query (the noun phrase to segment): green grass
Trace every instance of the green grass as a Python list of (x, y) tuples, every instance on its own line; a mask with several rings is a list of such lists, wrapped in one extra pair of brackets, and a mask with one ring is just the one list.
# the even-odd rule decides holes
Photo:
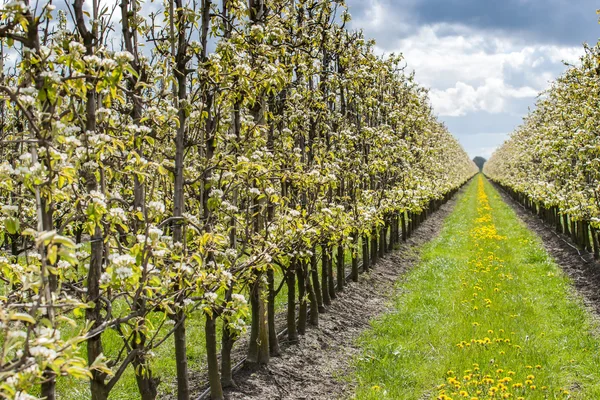
[[(513, 380), (504, 383), (514, 399), (521, 397), (525, 399), (600, 399), (600, 340), (596, 333), (598, 327), (571, 286), (570, 281), (544, 250), (539, 239), (522, 224), (489, 183), (483, 183), (491, 207), (492, 223), (504, 239), (473, 240), (471, 234), (479, 225), (477, 182), (476, 178), (469, 186), (445, 224), (440, 236), (423, 248), (421, 263), (398, 284), (398, 293), (393, 300), (396, 310), (374, 321), (372, 328), (358, 341), (364, 350), (356, 362), (356, 375), (348, 378), (358, 383), (355, 397), (359, 399), (434, 399), (444, 394), (449, 398), (503, 398), (499, 395), (489, 396), (489, 387), (498, 386), (498, 379), (508, 377)], [(488, 374), (494, 383), (476, 385), (482, 392), (477, 395), (475, 386), (467, 386), (464, 375), (471, 375), (470, 382), (482, 380)], [(536, 390), (511, 388), (519, 382), (528, 387), (535, 384)], [(462, 384), (459, 390), (449, 384), (449, 378), (455, 378)], [(470, 342), (487, 338), (491, 339), (489, 345)], [(452, 393), (467, 390), (468, 397)], [(528, 375), (536, 376), (531, 383), (526, 383)], [(495, 341), (509, 338), (509, 343)], [(483, 259), (491, 254), (495, 255), (493, 259)], [(488, 309), (485, 299), (492, 301)], [(456, 346), (463, 341), (463, 348)]]

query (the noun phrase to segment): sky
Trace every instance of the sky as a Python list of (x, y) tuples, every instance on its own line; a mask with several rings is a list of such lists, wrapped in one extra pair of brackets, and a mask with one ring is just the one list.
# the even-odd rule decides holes
[(352, 28), (364, 30), (366, 37), (375, 39), (379, 53), (403, 53), (409, 70), (415, 70), (417, 82), (430, 89), (430, 98), (435, 112), (457, 138), (471, 157), (480, 156), (488, 158), (518, 125), (533, 106), (539, 93), (548, 88), (549, 84), (567, 68), (563, 62), (576, 63), (583, 50), (583, 43), (595, 44), (600, 36), (597, 12), (600, 2), (589, 0), (347, 0), (352, 18)]

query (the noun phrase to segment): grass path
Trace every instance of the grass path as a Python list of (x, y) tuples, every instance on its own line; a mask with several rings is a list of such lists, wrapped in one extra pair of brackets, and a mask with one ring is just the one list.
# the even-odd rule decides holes
[(395, 311), (378, 319), (360, 341), (364, 353), (356, 362), (357, 398), (362, 399), (589, 399), (600, 399), (600, 339), (597, 326), (572, 288), (569, 280), (544, 250), (538, 238), (519, 221), (511, 208), (501, 200), (494, 188), (480, 175), (470, 185), (447, 220), (441, 235), (424, 248), (420, 265), (411, 271), (398, 286), (398, 294), (394, 300)]

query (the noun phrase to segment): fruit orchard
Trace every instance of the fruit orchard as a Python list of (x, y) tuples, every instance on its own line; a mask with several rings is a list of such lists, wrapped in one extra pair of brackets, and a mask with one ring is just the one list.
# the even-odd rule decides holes
[(587, 46), (579, 64), (571, 67), (542, 94), (534, 109), (506, 143), (494, 154), (484, 167), (485, 174), (510, 191), (513, 196), (556, 227), (556, 231), (569, 235), (578, 246), (593, 252), (597, 259), (599, 255), (598, 232), (600, 225), (600, 142), (596, 129), (600, 117), (596, 105), (598, 101), (599, 67), (600, 46)]
[[(287, 292), (287, 336), (294, 342), (344, 288), (347, 255), (352, 278), (414, 229), (416, 224), (477, 172), (458, 142), (434, 116), (426, 92), (405, 70), (402, 55), (379, 56), (372, 41), (345, 26), (351, 19), (343, 0), (209, 0), (156, 2), (81, 0), (58, 4), (48, 1), (13, 0), (0, 5), (0, 346), (0, 398), (55, 399), (61, 386), (88, 385), (90, 399), (106, 400), (122, 378), (133, 370), (137, 392), (130, 398), (155, 399), (160, 394), (160, 376), (155, 375), (156, 351), (170, 345), (170, 358), (175, 360), (177, 399), (191, 398), (188, 358), (189, 324), (201, 321), (211, 398), (223, 399), (223, 387), (233, 384), (231, 349), (239, 338), (248, 334), (247, 364), (266, 364), (279, 350), (275, 319), (275, 298), (284, 284)], [(560, 158), (541, 157), (543, 163), (567, 159), (579, 167), (563, 186), (535, 182), (533, 195), (546, 198), (579, 219), (595, 216), (595, 187), (587, 184), (594, 173), (593, 148), (565, 150), (548, 140), (539, 150)], [(595, 53), (589, 52), (589, 68), (574, 70), (553, 91), (557, 98), (529, 123), (570, 106), (575, 120), (556, 122), (587, 145), (591, 139), (578, 116), (594, 113), (587, 87), (573, 83), (595, 77)], [(541, 179), (555, 175), (547, 164), (537, 169)], [(542, 124), (524, 128), (522, 135), (535, 133), (534, 127), (556, 128)]]

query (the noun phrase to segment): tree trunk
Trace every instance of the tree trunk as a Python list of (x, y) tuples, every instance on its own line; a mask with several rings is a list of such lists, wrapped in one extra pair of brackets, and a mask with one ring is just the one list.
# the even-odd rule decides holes
[(327, 275), (328, 281), (328, 285), (329, 296), (331, 300), (332, 300), (336, 299), (337, 295), (336, 296), (335, 282), (333, 272), (333, 252), (332, 247), (327, 246), (327, 255), (328, 253), (327, 261), (328, 277)]
[(563, 214), (563, 220), (562, 233), (567, 234), (565, 235), (570, 235), (569, 226), (568, 216), (567, 214)]
[(247, 362), (252, 365), (264, 365), (268, 364), (270, 356), (269, 351), (269, 332), (267, 318), (267, 311), (263, 297), (263, 290), (260, 276), (256, 276), (256, 281), (252, 284), (250, 296), (252, 316), (250, 340), (248, 350)]
[(381, 229), (378, 252), (379, 254), (379, 258), (383, 258), (385, 254), (386, 248), (388, 224), (389, 223), (385, 222)]
[(592, 227), (591, 226), (591, 230), (593, 249), (594, 259), (599, 259), (600, 257), (600, 252), (598, 238), (598, 232), (596, 228)]
[(307, 264), (305, 260), (300, 262), (297, 268), (298, 294), (299, 307), (298, 324), (297, 329), (299, 334), (304, 335), (306, 331), (306, 326), (308, 313), (307, 288), (307, 283), (308, 269)]
[(321, 288), (323, 303), (326, 307), (327, 306), (331, 305), (331, 300), (329, 294), (328, 281), (329, 283), (328, 274), (329, 274), (328, 261), (329, 256), (326, 245), (322, 245), (321, 248), (322, 257), (321, 264)]
[[(310, 303), (309, 323), (314, 326), (318, 326), (319, 317), (319, 313), (322, 312), (319, 308), (319, 305), (317, 297), (317, 292), (313, 286), (311, 278), (311, 273), (314, 280), (314, 276), (311, 265), (311, 272), (307, 272), (306, 279), (306, 289), (308, 293), (308, 296)], [(318, 272), (317, 275), (317, 281), (318, 279)], [(312, 264), (312, 257), (311, 262)]]
[(190, 395), (187, 359), (187, 345), (185, 321), (185, 313), (182, 311), (177, 312), (175, 320), (177, 325), (174, 332), (176, 366), (177, 372), (178, 400), (188, 400)]
[(345, 264), (344, 266), (345, 258), (345, 250), (343, 245), (339, 245), (337, 248), (337, 258), (336, 262), (337, 276), (337, 291), (341, 292), (344, 290), (345, 276)]
[(584, 228), (583, 230), (584, 225), (583, 221), (579, 220), (581, 221), (577, 221), (577, 244), (580, 249), (585, 250), (585, 241)]
[(225, 322), (223, 323), (221, 343), (222, 341), (221, 350), (221, 384), (223, 388), (232, 387), (236, 386), (234, 379), (233, 381), (232, 366), (231, 352), (235, 341), (233, 335), (231, 335), (230, 331)]
[(312, 253), (310, 264), (310, 270), (312, 281), (312, 286), (315, 297), (317, 308), (313, 308), (311, 303), (311, 321), (312, 319), (312, 312), (317, 309), (319, 313), (325, 312), (325, 308), (323, 302), (321, 287), (319, 280), (318, 267), (317, 259), (316, 248), (313, 248)]
[(287, 294), (287, 336), (289, 342), (294, 343), (298, 341), (298, 335), (296, 325), (296, 298), (295, 294), (296, 282), (296, 270), (298, 261), (294, 258), (291, 262), (286, 275), (286, 283), (288, 291)]
[(590, 229), (589, 222), (587, 221), (583, 221), (583, 228), (584, 244), (585, 248), (588, 252), (592, 252), (593, 250), (592, 244), (590, 238)]
[(400, 219), (398, 214), (397, 213), (394, 217), (393, 222), (393, 228), (394, 232), (393, 241), (393, 246), (389, 250), (393, 250), (396, 245), (400, 242), (401, 233), (400, 228)]
[(358, 232), (354, 232), (353, 237), (353, 245), (351, 249), (352, 260), (351, 263), (351, 274), (353, 282), (358, 282), (359, 275), (358, 262), (358, 249), (357, 247), (359, 238), (358, 237)]
[(370, 265), (371, 267), (377, 262), (378, 256), (378, 236), (377, 229), (373, 227), (372, 231), (371, 242), (371, 261)]
[[(146, 335), (143, 333), (144, 329), (145, 320), (140, 321), (138, 324), (138, 331), (131, 341), (131, 348), (135, 350), (140, 348), (141, 352), (133, 358), (132, 363), (136, 373), (135, 374), (137, 386), (142, 400), (156, 400), (158, 380), (154, 378), (150, 368), (143, 352), (146, 345)], [(145, 310), (145, 305), (142, 301), (138, 301), (136, 308), (138, 310)]]
[(363, 271), (366, 272), (369, 270), (370, 264), (369, 241), (369, 237), (367, 235), (363, 235), (362, 238), (362, 255)]
[[(86, 319), (93, 322), (92, 328), (99, 327), (102, 323), (102, 307), (99, 301), (100, 293), (100, 289), (99, 285), (102, 272), (103, 244), (103, 238), (99, 227), (96, 227), (92, 240), (91, 256), (87, 282), (88, 284), (88, 302), (94, 302), (94, 307), (86, 309)], [(109, 392), (105, 382), (106, 378), (106, 374), (97, 370), (91, 371), (92, 377), (90, 383), (90, 388), (92, 395), (92, 400), (107, 400)], [(103, 348), (100, 334), (87, 339), (87, 349), (88, 363), (90, 365), (99, 357), (103, 354)]]
[(207, 313), (205, 322), (205, 335), (207, 355), (208, 375), (211, 400), (223, 400), (224, 398), (219, 371), (216, 332), (216, 326), (215, 315), (211, 315)]
[(41, 384), (41, 397), (45, 400), (56, 400), (55, 390), (56, 386), (55, 373), (51, 369), (47, 369), (44, 373), (44, 378), (48, 380)]
[(108, 400), (109, 391), (107, 387), (104, 383), (97, 380), (93, 380), (92, 379), (90, 388), (91, 390), (91, 400)]
[(274, 272), (272, 268), (267, 269), (268, 293), (268, 302), (267, 306), (268, 318), (269, 343), (269, 347), (270, 355), (274, 357), (279, 356), (281, 353), (279, 344), (279, 340), (277, 336), (277, 331), (275, 323), (275, 291)]

